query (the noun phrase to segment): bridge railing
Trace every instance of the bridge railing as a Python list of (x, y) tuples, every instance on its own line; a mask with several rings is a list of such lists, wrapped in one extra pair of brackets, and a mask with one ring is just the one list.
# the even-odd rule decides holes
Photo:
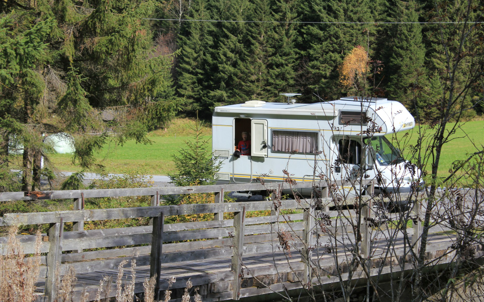
[[(295, 190), (315, 187), (312, 183), (294, 184), (254, 184), (160, 188), (57, 191), (49, 192), (51, 199), (75, 199), (75, 210), (55, 212), (21, 213), (5, 214), (0, 223), (4, 226), (49, 224), (49, 230), (41, 244), (41, 252), (46, 254), (42, 259), (41, 278), (45, 278), (45, 294), (51, 302), (57, 298), (59, 278), (67, 272), (68, 266), (72, 266), (77, 274), (114, 269), (126, 258), (136, 257), (137, 266), (150, 265), (150, 276), (157, 276), (156, 293), (168, 288), (161, 280), (161, 264), (232, 255), (232, 274), (218, 276), (219, 285), (230, 281), (226, 288), (232, 288), (232, 299), (239, 299), (243, 258), (255, 254), (274, 251), (275, 241), (278, 248), (285, 249), (278, 240), (281, 232), (288, 232), (301, 239), (295, 249), (300, 250), (303, 260), (300, 268), (303, 272), (301, 282), (307, 283), (311, 276), (311, 252), (318, 234), (316, 211), (324, 211), (327, 217), (334, 218), (343, 215), (350, 218), (350, 225), (356, 223), (359, 210), (331, 211), (326, 207), (332, 202), (325, 184), (317, 183), (319, 204), (307, 199), (224, 203), (224, 192), (235, 191), (272, 190), (279, 194), (284, 189), (290, 187)], [(85, 198), (120, 197), (125, 196), (152, 196), (152, 206), (148, 207), (104, 209), (84, 209)], [(92, 230), (83, 230), (84, 223), (89, 221), (114, 220), (145, 217), (153, 218), (152, 225), (146, 226)], [(160, 196), (193, 193), (216, 193), (215, 203), (160, 206)], [(368, 200), (369, 205), (361, 210), (361, 253), (364, 258), (371, 256), (370, 232), (369, 221), (371, 217), (371, 193), (369, 189)], [(215, 213), (215, 221), (206, 221), (170, 224), (164, 224), (164, 218), (168, 216), (202, 214)], [(35, 236), (21, 235), (21, 241), (25, 254), (34, 253)], [(21, 192), (0, 193), (0, 201), (15, 200), (32, 200)], [(247, 217), (247, 213), (252, 211), (268, 211), (269, 215), (260, 217)], [(205, 275), (191, 280), (194, 286), (206, 284)], [(63, 231), (66, 223), (74, 223), (74, 231)], [(223, 213), (234, 213), (234, 219), (223, 220)], [(93, 300), (97, 289), (87, 290)], [(184, 279), (179, 279), (174, 287), (183, 286)], [(0, 238), (0, 245), (6, 245), (7, 238)], [(339, 225), (339, 233), (349, 225)], [(416, 242), (419, 233), (414, 233)]]

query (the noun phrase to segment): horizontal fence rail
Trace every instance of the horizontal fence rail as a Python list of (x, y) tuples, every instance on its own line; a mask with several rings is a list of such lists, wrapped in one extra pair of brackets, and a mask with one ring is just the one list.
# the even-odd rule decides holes
[[(130, 188), (122, 189), (103, 189), (81, 190), (62, 190), (46, 191), (49, 195), (48, 199), (70, 199), (93, 198), (116, 197), (141, 196), (170, 195), (201, 193), (215, 193), (224, 190), (225, 192), (236, 191), (254, 191), (277, 190), (282, 187), (285, 189), (324, 188), (328, 186), (327, 181), (317, 181), (315, 182), (299, 182), (295, 184), (283, 183), (268, 183), (262, 184), (258, 183), (218, 185), (197, 186), (175, 187)], [(35, 197), (25, 196), (25, 192), (2, 192), (0, 195), (0, 202), (20, 200), (35, 200)], [(340, 186), (346, 183), (338, 180), (330, 183)], [(366, 180), (361, 183), (366, 186), (372, 183)]]

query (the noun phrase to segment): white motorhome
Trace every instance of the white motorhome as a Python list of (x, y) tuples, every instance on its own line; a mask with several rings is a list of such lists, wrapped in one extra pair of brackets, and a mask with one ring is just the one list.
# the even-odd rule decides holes
[[(346, 97), (339, 100), (308, 104), (296, 103), (292, 100), (286, 103), (276, 103), (253, 100), (240, 104), (216, 107), (212, 118), (213, 142), (213, 154), (223, 161), (218, 176), (218, 183), (256, 182), (258, 177), (263, 177), (265, 181), (284, 181), (288, 176), (297, 181), (311, 181), (315, 179), (346, 180), (357, 177), (358, 172), (363, 172), (365, 179), (377, 179), (376, 190), (407, 192), (420, 175), (420, 171), (412, 167), (401, 157), (400, 153), (384, 135), (411, 129), (415, 126), (415, 119), (401, 103), (381, 98), (362, 101), (355, 97)], [(250, 143), (250, 155), (233, 154), (244, 132), (248, 133)], [(342, 191), (351, 191), (353, 187), (343, 187)]]

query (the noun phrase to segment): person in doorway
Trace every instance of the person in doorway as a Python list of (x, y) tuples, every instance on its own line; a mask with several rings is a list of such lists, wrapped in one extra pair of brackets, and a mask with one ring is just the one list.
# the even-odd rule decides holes
[(250, 155), (251, 149), (251, 142), (248, 138), (248, 133), (246, 132), (242, 132), (241, 135), (242, 135), (242, 139), (238, 144), (236, 150), (240, 152), (240, 155)]

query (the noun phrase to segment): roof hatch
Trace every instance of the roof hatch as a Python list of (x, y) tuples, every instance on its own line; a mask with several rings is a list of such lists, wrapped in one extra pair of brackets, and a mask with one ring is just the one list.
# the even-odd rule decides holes
[(266, 103), (265, 101), (255, 100), (249, 100), (251, 101), (246, 101), (245, 103), (240, 106), (242, 107), (261, 107), (265, 105)]

